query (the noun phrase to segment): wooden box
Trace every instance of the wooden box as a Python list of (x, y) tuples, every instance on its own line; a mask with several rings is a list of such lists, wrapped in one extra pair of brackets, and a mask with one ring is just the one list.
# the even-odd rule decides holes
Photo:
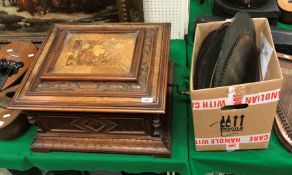
[(122, 24), (88, 25), (55, 24), (50, 30), (37, 55), (35, 60), (14, 97), (9, 108), (22, 110), (29, 114), (30, 120), (35, 122), (38, 128), (38, 132), (31, 146), (34, 151), (49, 151), (53, 150), (64, 151), (107, 152), (142, 154), (148, 154), (160, 156), (170, 156), (170, 114), (169, 116), (171, 90), (167, 87), (167, 83), (172, 79), (169, 72), (168, 56), (169, 52), (170, 30), (170, 24)]

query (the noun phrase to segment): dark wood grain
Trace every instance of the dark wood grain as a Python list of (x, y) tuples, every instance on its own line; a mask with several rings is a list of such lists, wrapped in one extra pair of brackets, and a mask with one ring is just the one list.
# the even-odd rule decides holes
[[(126, 30), (141, 28), (145, 30), (145, 36), (143, 42), (142, 56), (141, 57), (137, 82), (129, 81), (84, 81), (62, 81), (62, 79), (55, 81), (48, 81), (40, 79), (44, 73), (45, 68), (48, 63), (49, 54), (58, 52), (50, 49), (54, 42), (54, 38), (57, 38), (57, 32), (60, 28), (73, 27), (75, 25), (56, 25), (51, 30), (44, 45), (40, 49), (39, 53), (33, 67), (24, 79), (19, 91), (16, 95), (11, 104), (10, 108), (39, 111), (37, 110), (79, 112), (104, 112), (157, 113), (165, 113), (165, 98), (167, 81), (168, 65), (167, 67), (170, 35), (170, 25), (164, 24), (109, 24), (97, 26), (95, 25), (81, 25), (84, 30), (92, 27), (99, 30), (107, 29), (110, 27), (119, 31), (122, 27)], [(153, 99), (153, 102), (147, 103), (140, 102), (144, 97)], [(68, 74), (67, 77), (71, 77), (75, 75)]]
[[(116, 24), (94, 25), (68, 25), (56, 24), (50, 31), (36, 56), (36, 60), (21, 84), (19, 89), (8, 108), (15, 109), (21, 109), (28, 113), (30, 122), (36, 124), (38, 132), (31, 146), (32, 150), (44, 152), (49, 151), (69, 151), (114, 153), (147, 154), (166, 157), (170, 157), (171, 137), (171, 129), (172, 89), (167, 87), (167, 83), (172, 81), (173, 72), (169, 72), (168, 58), (170, 35), (170, 24), (144, 24)], [(55, 75), (63, 71), (64, 67), (59, 65), (71, 59), (70, 54), (75, 48), (79, 57), (74, 57), (74, 61), (61, 77)], [(128, 49), (120, 52), (123, 47), (113, 48), (120, 43), (129, 42)], [(99, 65), (92, 60), (103, 59), (114, 63)], [(112, 49), (102, 48), (108, 46), (108, 41), (110, 37), (118, 42), (112, 44)], [(134, 79), (123, 79), (125, 71), (129, 71), (129, 75), (133, 75)], [(103, 79), (102, 75), (96, 75), (99, 71), (111, 76)], [(114, 64), (119, 66), (116, 71), (111, 70), (107, 65), (113, 66)], [(88, 70), (82, 66), (89, 67), (93, 64), (94, 70)], [(85, 49), (87, 55), (78, 54)], [(82, 35), (96, 35), (96, 37), (86, 37)], [(153, 99), (148, 102), (143, 101), (144, 98)], [(70, 36), (77, 39), (70, 41)], [(69, 42), (78, 41), (77, 45)], [(118, 54), (118, 58), (115, 53), (124, 53), (124, 55)], [(127, 37), (135, 33), (135, 37)], [(109, 57), (103, 58), (104, 55), (110, 55)], [(130, 45), (135, 49), (129, 49)], [(120, 58), (126, 55), (126, 59)], [(85, 57), (79, 59), (80, 55)], [(100, 53), (104, 54), (100, 58)], [(120, 61), (118, 65), (115, 61)]]
[[(38, 128), (38, 133), (31, 146), (32, 150), (38, 152), (61, 151), (97, 152), (110, 153), (144, 154), (146, 154), (161, 157), (170, 157), (171, 149), (171, 129), (172, 103), (172, 87), (168, 87), (167, 96), (167, 110), (165, 114), (118, 114), (96, 113), (66, 113), (44, 112), (28, 112), (30, 117), (30, 122), (35, 122)], [(172, 83), (173, 70), (174, 66), (170, 64), (169, 83)]]
[[(11, 61), (15, 62), (10, 64), (12, 64), (8, 70), (13, 70), (13, 65), (16, 65), (17, 63), (21, 63), (24, 65), (13, 75), (9, 76), (5, 79), (2, 78), (4, 77), (0, 77), (1, 90), (3, 90), (7, 88), (17, 81), (20, 77), (22, 77), (30, 66), (37, 51), (37, 49), (33, 44), (24, 42), (16, 41), (6, 45), (0, 49), (0, 61), (7, 60), (7, 61)], [(0, 71), (6, 71), (1, 69), (5, 66), (3, 65), (0, 66), (1, 70)]]

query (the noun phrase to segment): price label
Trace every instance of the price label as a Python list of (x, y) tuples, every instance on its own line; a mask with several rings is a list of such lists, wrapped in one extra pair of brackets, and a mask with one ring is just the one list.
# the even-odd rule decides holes
[(29, 54), (28, 57), (30, 58), (34, 56), (34, 54)]
[(227, 152), (231, 152), (237, 150), (239, 150), (239, 143), (235, 143), (231, 144), (226, 144), (226, 150)]
[(2, 116), (4, 117), (2, 118), (8, 118), (12, 115), (8, 114), (6, 114)]
[(143, 103), (153, 103), (153, 98), (142, 98), (141, 101)]

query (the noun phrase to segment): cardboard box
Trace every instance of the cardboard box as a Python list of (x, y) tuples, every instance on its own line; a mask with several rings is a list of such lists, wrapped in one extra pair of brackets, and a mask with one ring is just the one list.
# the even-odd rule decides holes
[[(195, 138), (196, 151), (219, 150), (228, 150), (251, 149), (267, 148), (273, 123), (283, 77), (282, 76), (279, 64), (274, 47), (268, 20), (263, 18), (254, 19), (257, 37), (257, 46), (267, 50), (266, 55), (260, 55), (261, 63), (259, 68), (262, 73), (260, 82), (249, 83), (231, 86), (194, 90), (193, 87), (193, 79), (196, 60), (200, 45), (207, 34), (212, 30), (216, 29), (226, 21), (198, 24), (195, 35), (190, 88), (191, 93)], [(242, 109), (222, 110), (224, 106), (234, 105), (241, 104)]]

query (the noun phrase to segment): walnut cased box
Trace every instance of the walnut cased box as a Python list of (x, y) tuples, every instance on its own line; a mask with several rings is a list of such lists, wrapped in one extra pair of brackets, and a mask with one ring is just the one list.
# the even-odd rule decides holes
[(65, 151), (112, 152), (142, 154), (149, 154), (161, 156), (170, 156), (170, 126), (169, 103), (171, 91), (167, 86), (168, 81), (172, 79), (169, 72), (168, 56), (169, 52), (170, 24), (137, 24), (119, 24), (85, 25), (56, 24), (51, 28), (36, 57), (35, 61), (14, 97), (9, 108), (25, 110), (30, 116), (30, 120), (34, 121), (39, 129), (31, 148), (36, 151), (45, 151), (56, 150)]

